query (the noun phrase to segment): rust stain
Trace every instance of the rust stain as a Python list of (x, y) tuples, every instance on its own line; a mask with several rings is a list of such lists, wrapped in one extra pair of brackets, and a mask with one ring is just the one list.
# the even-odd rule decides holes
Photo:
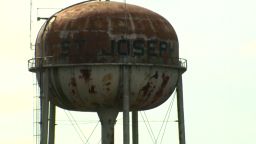
[(72, 95), (73, 95), (73, 99), (71, 100), (72, 102), (73, 103), (78, 107), (83, 105), (83, 101), (80, 96), (77, 88), (77, 83), (75, 77), (71, 77), (70, 82), (68, 84), (69, 88), (70, 87)]
[(162, 96), (163, 95), (163, 91), (167, 84), (169, 80), (169, 76), (168, 75), (166, 76), (163, 72), (162, 77), (162, 81), (161, 85), (159, 89), (156, 93), (154, 97), (155, 97), (153, 101), (158, 98)]
[(89, 93), (92, 94), (96, 94), (97, 92), (95, 90), (95, 85), (92, 85), (89, 89)]
[(167, 84), (169, 80), (169, 76), (164, 74), (163, 72), (162, 77), (162, 82), (160, 87), (158, 91), (156, 92), (155, 97), (161, 97), (163, 93), (163, 91)]
[[(179, 57), (178, 42), (177, 36), (173, 28), (169, 22), (157, 14), (147, 9), (132, 5), (127, 4), (125, 12), (123, 3), (109, 2), (89, 2), (75, 5), (62, 10), (54, 15), (55, 20), (48, 23), (41, 28), (37, 38), (36, 51), (35, 55), (38, 57), (53, 56), (51, 60), (51, 64), (68, 64), (91, 63), (120, 63), (123, 55), (127, 55), (130, 61), (136, 60), (137, 63), (145, 63), (160, 64), (162, 63), (169, 64), (170, 56), (175, 57)], [(91, 69), (85, 68), (81, 69), (78, 77), (71, 78), (68, 84), (69, 94), (72, 95), (71, 103), (91, 103), (85, 100), (87, 97), (81, 94), (77, 86), (76, 80), (80, 79), (85, 82), (89, 93), (95, 93), (101, 90), (108, 95), (112, 94), (113, 85), (117, 83), (112, 78), (116, 75), (110, 73), (105, 75), (97, 84), (101, 84), (102, 89), (97, 86), (90, 83), (93, 78)], [(139, 90), (139, 94), (137, 97), (137, 103), (147, 104), (150, 105), (151, 100), (160, 100), (168, 84), (169, 76), (158, 72), (153, 73), (149, 72), (150, 75), (148, 75)], [(137, 39), (143, 38), (143, 42), (138, 43), (142, 45), (133, 45)], [(129, 38), (128, 41), (121, 41), (124, 34), (127, 34)], [(160, 48), (160, 41), (167, 42)], [(158, 42), (151, 43), (154, 39)], [(172, 52), (168, 49), (174, 48)], [(132, 57), (136, 55), (136, 59)]]
[(107, 86), (111, 85), (111, 82), (108, 82), (104, 84)]
[(75, 87), (77, 86), (76, 81), (74, 77), (72, 77), (70, 82), (69, 85)]
[(102, 79), (104, 90), (106, 90), (108, 93), (111, 89), (110, 90), (111, 85), (112, 75), (113, 74), (109, 73), (105, 75)]
[(156, 79), (154, 80), (158, 79), (158, 72), (156, 71), (154, 75), (150, 77), (150, 78), (146, 85), (141, 88), (139, 92), (140, 98), (141, 96), (145, 98), (144, 99), (149, 97), (156, 87), (154, 84), (153, 80)]
[(153, 98), (153, 100), (148, 104), (151, 105), (153, 103), (157, 102), (159, 98), (161, 98), (163, 95), (163, 91), (165, 88), (170, 78), (167, 74), (166, 76), (163, 72), (162, 77), (162, 82), (160, 87)]
[(162, 81), (161, 88), (164, 89), (169, 80), (169, 76), (168, 75), (166, 76), (163, 72), (162, 77)]
[(110, 73), (108, 74), (106, 74), (102, 79), (103, 83), (104, 82), (112, 80), (112, 74)]
[(79, 77), (81, 80), (83, 78), (85, 82), (87, 82), (92, 79), (90, 78), (91, 76), (91, 70), (85, 69), (81, 69), (80, 71), (81, 75)]
[[(111, 40), (119, 39), (124, 33), (131, 36), (135, 34), (135, 37), (140, 37), (142, 34), (146, 41), (154, 38), (154, 37), (162, 41), (174, 41), (178, 43), (177, 36), (172, 26), (167, 20), (150, 10), (133, 5), (127, 4), (126, 11), (124, 12), (122, 3), (110, 2), (104, 3), (106, 2), (88, 2), (75, 5), (62, 10), (55, 14), (55, 19), (46, 25), (43, 26), (38, 36), (37, 43), (42, 43), (36, 47), (36, 54), (39, 58), (45, 55), (53, 56), (52, 62), (57, 63), (80, 63), (103, 62), (120, 62), (113, 57), (113, 53), (107, 56), (101, 54), (102, 48), (108, 50), (112, 48)], [(156, 60), (148, 59), (144, 56), (140, 56), (139, 62), (145, 61), (148, 62), (156, 63)], [(178, 57), (178, 46), (175, 46), (175, 51), (171, 53), (173, 57)], [(160, 60), (164, 58), (164, 63), (167, 63), (168, 55), (159, 55)], [(123, 51), (127, 51), (125, 47), (124, 47)], [(42, 30), (47, 29), (47, 32)]]
[(71, 91), (74, 96), (75, 94), (76, 93), (74, 89), (71, 90)]
[(150, 88), (150, 83), (148, 81), (147, 84), (144, 86), (142, 88), (139, 93), (143, 92), (142, 93), (142, 96), (145, 97), (148, 92)]
[(77, 87), (76, 81), (74, 77), (73, 76), (70, 80), (70, 83), (68, 84), (71, 89), (72, 94), (75, 95), (76, 93), (76, 85)]
[(150, 78), (150, 80), (153, 79), (153, 78), (158, 79), (158, 71), (156, 71), (154, 75)]
[(168, 53), (164, 53), (162, 54), (163, 62), (164, 64), (168, 64), (169, 57)]

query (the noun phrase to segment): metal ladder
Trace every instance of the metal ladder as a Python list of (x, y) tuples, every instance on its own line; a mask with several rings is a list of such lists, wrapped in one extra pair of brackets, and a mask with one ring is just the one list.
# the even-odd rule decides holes
[(37, 81), (36, 78), (35, 74), (33, 74), (33, 87), (35, 96), (34, 94), (33, 99), (33, 143), (36, 144), (40, 144), (40, 122), (41, 124), (40, 119), (40, 89)]

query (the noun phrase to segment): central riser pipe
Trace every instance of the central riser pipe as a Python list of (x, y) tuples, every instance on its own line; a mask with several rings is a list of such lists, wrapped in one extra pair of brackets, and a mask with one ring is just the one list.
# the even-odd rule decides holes
[(100, 119), (101, 124), (102, 138), (102, 144), (114, 144), (114, 127), (116, 122), (117, 114), (118, 116), (118, 111), (111, 109), (112, 110), (108, 109), (103, 109), (105, 110), (98, 111), (97, 113)]

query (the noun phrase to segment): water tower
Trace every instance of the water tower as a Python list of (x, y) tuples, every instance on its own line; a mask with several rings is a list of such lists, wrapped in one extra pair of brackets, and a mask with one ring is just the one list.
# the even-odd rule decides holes
[[(132, 110), (136, 120), (137, 111), (152, 109), (164, 103), (176, 89), (178, 96), (178, 113), (181, 144), (185, 144), (184, 135), (184, 128), (182, 96), (182, 73), (186, 71), (186, 60), (179, 58), (179, 53), (178, 40), (175, 31), (169, 22), (161, 16), (156, 13), (141, 7), (124, 3), (106, 1), (102, 2), (96, 1), (89, 1), (76, 4), (59, 11), (48, 19), (39, 31), (36, 42), (35, 57), (29, 61), (29, 70), (36, 73), (37, 78), (41, 91), (41, 139), (40, 144), (54, 144), (55, 105), (68, 110), (90, 112), (97, 112), (102, 125), (102, 144), (114, 144), (114, 126), (118, 112), (123, 112), (123, 128), (124, 144), (130, 144), (129, 131), (129, 112)], [(136, 126), (133, 130), (133, 138), (137, 140)]]

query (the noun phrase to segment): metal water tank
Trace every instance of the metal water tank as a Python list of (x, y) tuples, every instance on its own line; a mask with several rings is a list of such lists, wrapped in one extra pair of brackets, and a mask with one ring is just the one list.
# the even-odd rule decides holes
[(34, 71), (42, 66), (45, 69), (49, 70), (49, 93), (51, 102), (64, 109), (80, 111), (96, 111), (107, 108), (122, 110), (122, 94), (123, 78), (127, 76), (121, 72), (123, 66), (127, 66), (129, 73), (128, 78), (129, 82), (130, 100), (130, 110), (147, 110), (158, 106), (168, 99), (173, 92), (178, 79), (179, 74), (186, 69), (186, 60), (180, 59), (179, 54), (178, 41), (176, 33), (171, 24), (164, 18), (158, 14), (147, 9), (138, 6), (116, 2), (97, 2), (84, 2), (71, 6), (60, 11), (53, 15), (42, 27), (37, 37), (34, 66), (30, 67), (30, 71)]

